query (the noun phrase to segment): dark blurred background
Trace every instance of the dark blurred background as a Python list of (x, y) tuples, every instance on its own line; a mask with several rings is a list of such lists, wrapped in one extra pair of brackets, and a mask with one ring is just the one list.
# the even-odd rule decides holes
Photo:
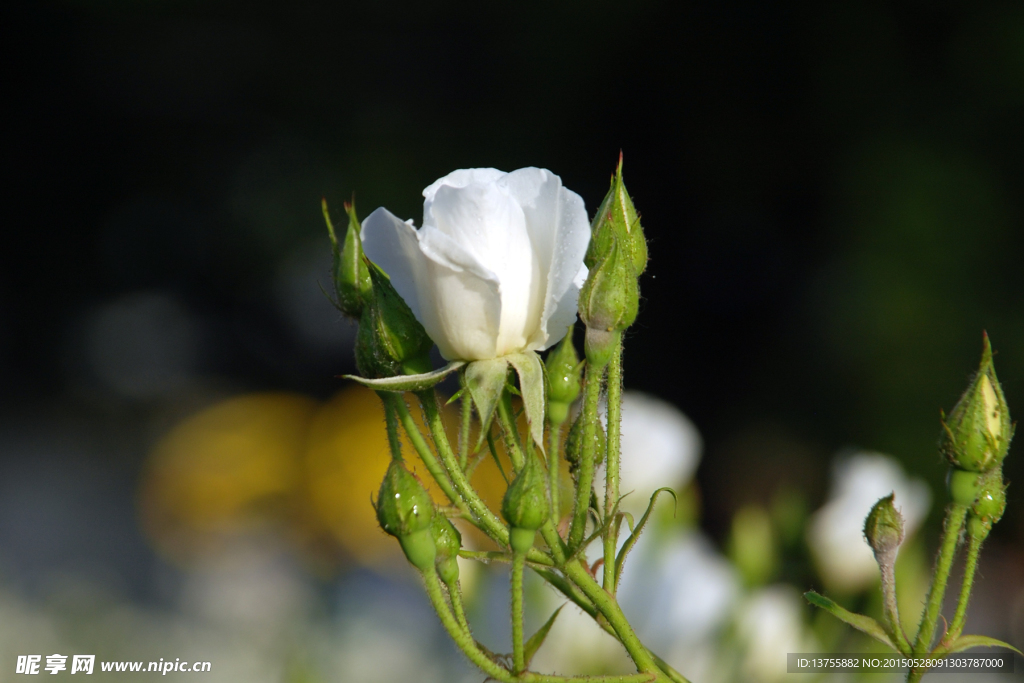
[[(619, 154), (651, 245), (640, 318), (627, 339), (626, 383), (673, 402), (694, 420), (706, 442), (699, 478), (704, 528), (721, 541), (735, 509), (786, 488), (801, 490), (812, 507), (824, 498), (832, 455), (847, 445), (888, 452), (933, 486), (940, 514), (945, 470), (935, 451), (940, 409), (953, 407), (980, 355), (982, 330), (989, 331), (1011, 410), (1024, 415), (1024, 125), (1024, 10), (1019, 3), (834, 1), (825, 3), (687, 2), (456, 3), (193, 0), (42, 0), (10, 6), (0, 29), (7, 125), (3, 140), (4, 246), (0, 251), (0, 501), (0, 552), (6, 574), (24, 584), (63, 564), (111, 572), (130, 594), (146, 595), (155, 558), (137, 529), (136, 492), (144, 457), (170, 425), (214, 398), (244, 391), (290, 391), (325, 400), (342, 386), (336, 375), (352, 371), (352, 327), (328, 304), (329, 246), (319, 207), (323, 195), (336, 213), (354, 191), (361, 216), (381, 205), (420, 223), (423, 186), (459, 167), (548, 167), (595, 209)], [(1024, 459), (1013, 448), (1008, 459), (1009, 509), (994, 541), (1012, 549), (1024, 543)]]

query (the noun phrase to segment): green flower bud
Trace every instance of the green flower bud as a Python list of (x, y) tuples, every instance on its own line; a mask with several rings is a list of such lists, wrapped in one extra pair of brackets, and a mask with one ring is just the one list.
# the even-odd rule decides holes
[(959, 469), (954, 467), (950, 469), (947, 480), (947, 484), (952, 501), (958, 504), (971, 507), (976, 501), (981, 488), (982, 476), (978, 473)]
[(616, 172), (612, 179), (609, 191), (598, 209), (592, 222), (592, 236), (584, 262), (591, 269), (604, 258), (614, 241), (619, 241), (625, 245), (634, 276), (638, 276), (645, 270), (648, 258), (648, 251), (646, 242), (637, 212), (624, 184), (622, 176), (623, 159), (621, 152)]
[(868, 543), (872, 548), (879, 563), (887, 562), (891, 563), (894, 559), (897, 550), (904, 540), (904, 523), (901, 513), (894, 507), (894, 492), (881, 499), (874, 505), (865, 521), (864, 535)]
[(347, 315), (354, 318), (359, 318), (370, 295), (371, 285), (369, 271), (364, 261), (360, 234), (361, 228), (355, 210), (354, 201), (345, 203), (344, 207), (349, 219), (343, 245), (339, 245), (335, 230), (329, 215), (326, 200), (322, 199), (322, 208), (332, 246), (333, 262), (332, 272), (337, 298), (338, 307)]
[(533, 543), (534, 532), (547, 521), (550, 511), (546, 478), (536, 456), (531, 454), (527, 456), (525, 464), (507, 490), (502, 503), (502, 514), (511, 529), (510, 540), (513, 550), (517, 552), (527, 552)]
[(459, 551), (461, 547), (461, 534), (444, 514), (435, 514), (430, 529), (436, 550), (436, 557), (435, 562), (439, 575), (446, 584), (452, 584), (459, 579), (459, 569), (457, 560)]
[(408, 306), (390, 283), (390, 278), (372, 262), (365, 260), (369, 268), (372, 292), (363, 311), (356, 340), (356, 357), (357, 367), (363, 376), (372, 378), (429, 372), (431, 368), (428, 355), (433, 343)]
[(417, 478), (407, 470), (400, 460), (392, 460), (381, 485), (376, 506), (378, 522), (385, 532), (398, 538), (409, 561), (423, 572), (433, 566), (436, 554), (434, 542), (430, 530), (435, 513), (432, 499)]
[(591, 270), (580, 292), (579, 299), (579, 315), (588, 328), (603, 332), (620, 332), (630, 326), (635, 320), (638, 312), (639, 298), (639, 287), (629, 256), (622, 247), (622, 242), (613, 238), (610, 246), (601, 260)]
[(994, 524), (1002, 518), (1006, 505), (1006, 488), (1003, 482), (1001, 469), (994, 469), (984, 476), (980, 483), (977, 497), (971, 509), (968, 521), (968, 530), (970, 534), (986, 537)]
[(547, 415), (550, 422), (559, 427), (567, 419), (570, 406), (580, 394), (580, 364), (572, 340), (573, 327), (570, 327), (568, 332), (561, 342), (549, 353), (545, 361), (547, 373), (548, 389)]
[(1009, 410), (1002, 390), (995, 373), (990, 342), (986, 333), (984, 337), (984, 348), (980, 366), (970, 385), (943, 424), (943, 430), (940, 436), (939, 449), (956, 468), (975, 472), (984, 472), (999, 465), (1007, 453), (1013, 430), (1010, 420)]
[[(565, 458), (570, 463), (570, 472), (575, 472), (579, 465), (583, 449), (584, 435), (584, 423), (581, 412), (573, 422), (566, 439), (565, 450)], [(603, 423), (598, 418), (595, 425), (594, 440), (595, 466), (600, 465), (604, 460), (607, 439)]]

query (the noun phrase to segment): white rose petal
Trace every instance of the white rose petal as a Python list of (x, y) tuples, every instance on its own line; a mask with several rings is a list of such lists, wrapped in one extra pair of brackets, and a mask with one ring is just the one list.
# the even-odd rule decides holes
[(495, 358), (522, 351), (543, 350), (560, 340), (575, 319), (579, 289), (588, 272), (582, 262), (591, 234), (582, 198), (563, 187), (559, 177), (544, 169), (526, 168), (507, 173), (492, 169), (463, 169), (438, 180), (425, 189), (423, 225), (419, 230), (380, 207), (365, 219), (362, 232), (364, 252), (384, 270), (446, 359), (468, 361)]

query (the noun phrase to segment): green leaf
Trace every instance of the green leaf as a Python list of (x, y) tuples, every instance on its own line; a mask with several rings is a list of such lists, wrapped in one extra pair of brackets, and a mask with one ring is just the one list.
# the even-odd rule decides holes
[(354, 375), (342, 375), (343, 378), (350, 379), (378, 391), (404, 392), (425, 390), (434, 386), (444, 379), (447, 375), (466, 364), (462, 361), (453, 361), (443, 368), (427, 373), (408, 375), (401, 375), (377, 379), (364, 378)]
[(873, 618), (848, 611), (832, 600), (813, 591), (808, 591), (803, 595), (811, 604), (828, 612), (840, 620), (872, 637), (896, 651), (897, 649), (880, 624)]
[(941, 649), (941, 653), (954, 653), (981, 646), (988, 647), (1004, 647), (1020, 654), (1024, 655), (1019, 649), (1007, 643), (991, 637), (979, 635), (964, 635), (956, 639), (948, 648), (937, 648), (936, 653), (937, 655)]
[(524, 658), (526, 667), (529, 667), (532, 658), (541, 646), (552, 627), (564, 604), (557, 608), (551, 616), (527, 641), (524, 646)]
[(465, 369), (465, 384), (469, 391), (480, 418), (481, 424), (480, 440), (477, 445), (478, 449), (489, 430), (495, 408), (504, 388), (508, 370), (508, 362), (504, 357), (495, 359), (472, 361)]
[(639, 538), (648, 520), (660, 493), (667, 492), (671, 494), (676, 504), (678, 501), (675, 491), (668, 487), (663, 487), (656, 490), (652, 495), (648, 506), (644, 514), (634, 529), (633, 524), (633, 520), (631, 515), (629, 515), (629, 521), (631, 533), (623, 545), (615, 561), (615, 576), (620, 580), (624, 563), (627, 556)]
[(509, 363), (515, 368), (519, 378), (523, 401), (532, 438), (543, 454), (544, 450), (543, 438), (545, 413), (545, 382), (543, 365), (538, 355), (534, 352), (525, 352), (510, 355), (506, 357)]

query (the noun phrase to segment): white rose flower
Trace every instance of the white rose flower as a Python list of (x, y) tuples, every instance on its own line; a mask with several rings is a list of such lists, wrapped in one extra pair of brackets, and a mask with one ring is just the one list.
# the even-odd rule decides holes
[(578, 293), (588, 273), (583, 261), (590, 237), (590, 227), (582, 198), (563, 187), (559, 177), (544, 169), (526, 168), (507, 173), (492, 169), (457, 170), (425, 188), (423, 225), (419, 230), (380, 207), (364, 220), (362, 234), (364, 253), (390, 276), (392, 282), (446, 359), (466, 361), (492, 359), (518, 352), (544, 350), (560, 340), (576, 318)]

